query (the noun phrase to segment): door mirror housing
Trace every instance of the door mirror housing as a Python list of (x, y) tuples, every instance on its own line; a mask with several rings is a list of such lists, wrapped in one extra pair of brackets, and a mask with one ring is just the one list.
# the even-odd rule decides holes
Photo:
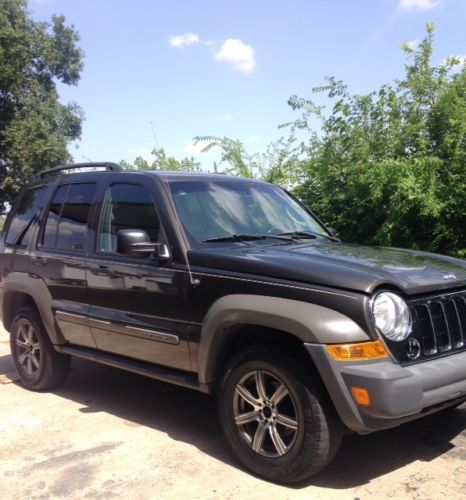
[(151, 242), (149, 236), (145, 231), (137, 229), (124, 229), (117, 232), (117, 253), (123, 255), (130, 257), (143, 258), (154, 255), (160, 260), (164, 261), (169, 260), (171, 256), (168, 246), (164, 243)]

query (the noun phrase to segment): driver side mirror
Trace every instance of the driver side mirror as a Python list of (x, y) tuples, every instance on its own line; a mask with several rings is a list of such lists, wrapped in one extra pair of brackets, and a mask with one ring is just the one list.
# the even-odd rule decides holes
[(147, 257), (153, 254), (161, 261), (165, 261), (169, 260), (171, 256), (168, 246), (164, 243), (151, 242), (149, 236), (145, 231), (137, 229), (124, 229), (117, 232), (117, 253), (123, 255), (130, 257), (142, 258)]

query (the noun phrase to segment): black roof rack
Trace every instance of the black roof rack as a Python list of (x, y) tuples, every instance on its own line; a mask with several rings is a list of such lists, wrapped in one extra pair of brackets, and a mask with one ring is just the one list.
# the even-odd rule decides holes
[(34, 177), (35, 180), (41, 179), (47, 176), (55, 175), (57, 173), (61, 171), (68, 170), (80, 169), (91, 168), (103, 168), (107, 171), (118, 172), (123, 171), (123, 168), (118, 164), (110, 162), (92, 162), (88, 163), (82, 163), (68, 164), (60, 166), (55, 167), (50, 169), (39, 172)]

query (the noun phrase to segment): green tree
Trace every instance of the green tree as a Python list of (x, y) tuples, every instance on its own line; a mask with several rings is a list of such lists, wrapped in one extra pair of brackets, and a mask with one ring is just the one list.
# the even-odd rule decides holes
[(168, 155), (163, 148), (156, 148), (151, 152), (154, 157), (153, 161), (149, 162), (139, 155), (132, 163), (122, 160), (120, 163), (125, 170), (159, 170), (176, 171), (195, 172), (200, 171), (200, 163), (196, 162), (193, 157), (189, 158), (184, 158), (180, 160)]
[[(406, 74), (403, 80), (387, 85), (367, 95), (351, 95), (343, 83), (329, 77), (326, 86), (314, 89), (314, 92), (325, 92), (334, 106), (328, 114), (310, 101), (293, 96), (288, 103), (301, 113), (301, 117), (290, 125), (292, 141), (299, 144), (304, 156), (306, 179), (296, 190), (297, 194), (312, 206), (324, 220), (334, 226), (345, 240), (365, 243), (418, 248), (457, 255), (466, 256), (466, 72), (464, 65), (459, 72), (452, 71), (453, 66), (461, 61), (452, 58), (438, 66), (431, 65), (434, 26), (429, 23), (425, 38), (415, 50), (406, 45), (401, 46), (407, 55)], [(311, 131), (314, 119), (320, 120), (321, 130), (319, 134)], [(304, 131), (308, 139), (297, 141)]]
[(35, 172), (71, 160), (67, 147), (69, 142), (80, 137), (81, 131), (82, 111), (74, 102), (66, 105), (60, 103), (56, 87), (56, 80), (68, 85), (77, 85), (82, 67), (83, 54), (77, 45), (79, 37), (73, 27), (67, 27), (63, 16), (53, 16), (50, 22), (35, 22), (31, 17), (25, 0), (0, 0), (0, 205), (12, 201), (22, 186), (29, 181)]
[(300, 182), (302, 175), (302, 162), (299, 157), (298, 148), (290, 141), (282, 138), (268, 145), (265, 152), (250, 154), (241, 141), (231, 139), (227, 137), (203, 136), (194, 137), (195, 144), (207, 143), (201, 152), (207, 152), (215, 148), (220, 150), (221, 154), (220, 162), (214, 164), (215, 172), (222, 166), (222, 172), (227, 174), (240, 176), (248, 178), (259, 178), (268, 182), (274, 183), (290, 189)]
[(241, 141), (231, 139), (227, 137), (222, 138), (214, 136), (198, 136), (194, 138), (194, 144), (207, 143), (203, 148), (201, 152), (207, 152), (215, 148), (219, 149), (221, 153), (221, 159), (219, 164), (215, 164), (216, 171), (222, 163), (227, 163), (228, 165), (224, 172), (233, 175), (237, 175), (249, 178), (255, 177), (260, 165), (260, 160), (259, 155), (249, 155)]
[(407, 44), (401, 45), (407, 56), (404, 78), (365, 95), (351, 95), (343, 82), (327, 77), (326, 85), (312, 89), (314, 93), (324, 93), (331, 104), (330, 110), (302, 97), (292, 96), (288, 102), (292, 109), (301, 114), (297, 119), (280, 127), (289, 129), (289, 138), (272, 143), (263, 154), (249, 155), (241, 141), (210, 136), (196, 137), (196, 141), (208, 141), (205, 151), (215, 147), (221, 150), (221, 163), (227, 163), (226, 173), (248, 177), (258, 177), (291, 189), (320, 215), (322, 219), (334, 227), (345, 241), (423, 249), (466, 257), (466, 68), (459, 58), (452, 57), (438, 66), (432, 66), (433, 25), (428, 23), (426, 36), (415, 50)]

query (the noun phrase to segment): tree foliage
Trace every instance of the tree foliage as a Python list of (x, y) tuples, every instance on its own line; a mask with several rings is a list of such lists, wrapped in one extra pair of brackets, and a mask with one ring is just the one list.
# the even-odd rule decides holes
[(70, 141), (79, 138), (81, 131), (82, 112), (75, 103), (64, 105), (59, 102), (56, 81), (69, 85), (77, 84), (83, 64), (83, 55), (77, 44), (80, 38), (73, 28), (66, 26), (64, 16), (53, 16), (51, 22), (35, 22), (28, 13), (26, 0), (0, 0), (0, 205), (12, 201), (21, 187), (38, 171), (71, 160), (67, 147)]
[[(416, 49), (402, 45), (407, 57), (404, 78), (365, 95), (352, 95), (343, 82), (329, 77), (324, 86), (312, 89), (314, 94), (324, 93), (331, 104), (330, 109), (318, 106), (311, 100), (292, 95), (288, 104), (301, 115), (295, 120), (283, 126), (289, 130), (290, 137), (269, 147), (268, 161), (262, 163), (262, 169), (245, 153), (243, 145), (236, 140), (212, 138), (209, 147), (218, 146), (222, 148), (224, 160), (230, 163), (233, 173), (248, 173), (291, 188), (347, 241), (372, 244), (416, 248), (466, 257), (466, 67), (453, 57), (437, 66), (432, 65), (433, 25), (428, 24), (425, 38)], [(313, 129), (317, 122), (319, 130)]]
[(139, 155), (132, 163), (122, 160), (120, 163), (125, 170), (157, 170), (178, 171), (193, 172), (200, 171), (200, 163), (195, 161), (193, 158), (184, 158), (180, 160), (168, 155), (163, 148), (154, 148), (151, 153), (154, 157), (151, 163)]
[(301, 178), (300, 164), (297, 153), (297, 149), (292, 140), (281, 139), (268, 145), (264, 153), (249, 154), (241, 141), (231, 139), (227, 137), (203, 136), (194, 137), (195, 144), (206, 143), (201, 152), (207, 152), (215, 148), (220, 150), (221, 154), (220, 163), (214, 163), (215, 172), (222, 168), (222, 173), (250, 178), (257, 178), (289, 188), (297, 185)]
[[(325, 93), (333, 102), (331, 113), (324, 117), (319, 109), (322, 129), (321, 136), (313, 136), (305, 146), (309, 154), (306, 162), (307, 180), (296, 191), (309, 203), (348, 240), (374, 244), (420, 248), (438, 252), (466, 255), (466, 67), (456, 74), (450, 70), (457, 61), (452, 59), (438, 66), (431, 65), (433, 26), (427, 24), (427, 34), (416, 50), (403, 46), (408, 58), (405, 78), (364, 96), (351, 95), (341, 82), (329, 78), (327, 86), (314, 90)], [(303, 110), (303, 104), (299, 102), (296, 107)], [(309, 111), (305, 121), (312, 117)]]
[(204, 143), (208, 143), (203, 147), (202, 152), (207, 152), (215, 148), (219, 149), (221, 153), (221, 158), (220, 163), (214, 165), (216, 171), (222, 163), (227, 163), (228, 165), (224, 172), (232, 175), (236, 175), (248, 178), (252, 178), (259, 165), (259, 159), (258, 155), (249, 155), (241, 141), (231, 139), (227, 137), (222, 138), (213, 136), (198, 136), (194, 138), (194, 144)]

